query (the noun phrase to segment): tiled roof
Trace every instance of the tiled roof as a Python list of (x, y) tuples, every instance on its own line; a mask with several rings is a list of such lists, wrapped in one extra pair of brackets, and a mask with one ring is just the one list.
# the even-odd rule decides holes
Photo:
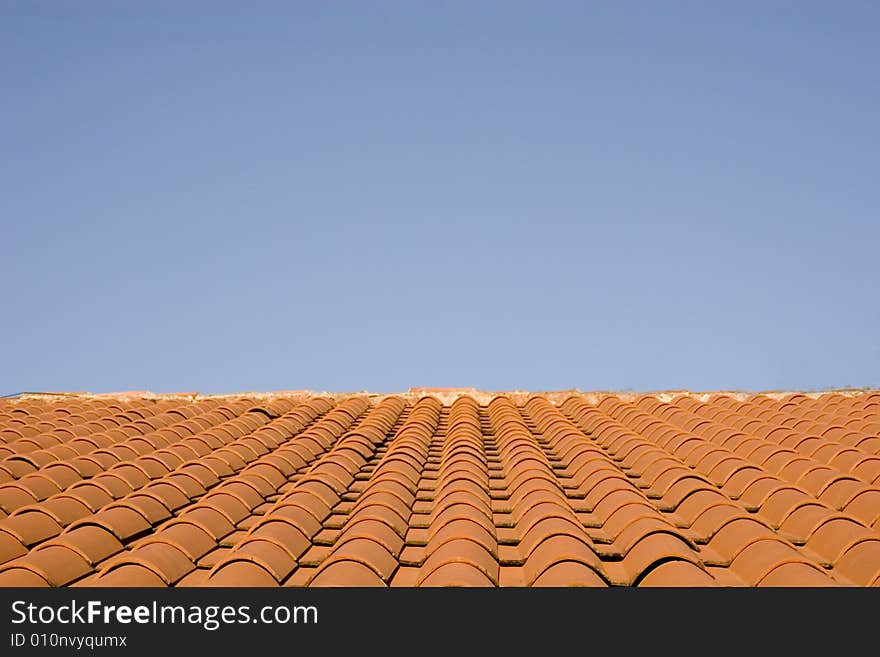
[(880, 585), (880, 392), (763, 395), (670, 393), (653, 395), (484, 393), (422, 388), (398, 395), (317, 395), (305, 393), (214, 397), (149, 395), (28, 397), (0, 401), (0, 586), (403, 586), (468, 585), (701, 586)]

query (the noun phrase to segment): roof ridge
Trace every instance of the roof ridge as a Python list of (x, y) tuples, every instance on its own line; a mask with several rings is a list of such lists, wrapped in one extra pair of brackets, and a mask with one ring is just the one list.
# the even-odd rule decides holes
[(813, 398), (828, 394), (837, 394), (849, 396), (880, 391), (873, 387), (851, 388), (750, 390), (736, 389), (706, 390), (673, 389), (644, 391), (628, 390), (584, 390), (576, 388), (557, 390), (487, 390), (475, 388), (439, 387), (413, 387), (405, 391), (395, 392), (347, 391), (321, 391), (308, 389), (269, 391), (245, 391), (225, 393), (201, 393), (196, 391), (163, 393), (146, 390), (136, 390), (96, 393), (85, 391), (28, 391), (6, 396), (5, 399), (90, 399), (126, 401), (130, 400), (231, 399), (302, 399), (314, 397), (328, 397), (332, 399), (367, 397), (378, 401), (390, 397), (413, 399), (430, 396), (443, 400), (453, 401), (461, 396), (473, 396), (477, 402), (495, 396), (505, 396), (516, 399), (539, 395), (549, 398), (560, 398), (571, 395), (583, 396), (589, 400), (594, 400), (606, 395), (613, 395), (624, 400), (630, 400), (651, 395), (664, 402), (682, 396), (688, 396), (703, 401), (718, 395), (726, 395), (741, 400), (760, 395), (775, 399), (780, 399), (790, 395), (798, 394)]

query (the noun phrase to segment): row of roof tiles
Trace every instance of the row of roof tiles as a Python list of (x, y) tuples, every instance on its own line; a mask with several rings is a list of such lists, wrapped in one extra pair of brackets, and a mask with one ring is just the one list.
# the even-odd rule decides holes
[(0, 586), (377, 586), (706, 585), (762, 586), (880, 585), (880, 394), (841, 395), (735, 398), (719, 395), (704, 401), (685, 395), (667, 402), (655, 396), (624, 398), (606, 394), (594, 403), (577, 394), (558, 404), (536, 395), (519, 404), (501, 394), (484, 406), (464, 395), (445, 405), (433, 397), (263, 399), (7, 401), (0, 404)]

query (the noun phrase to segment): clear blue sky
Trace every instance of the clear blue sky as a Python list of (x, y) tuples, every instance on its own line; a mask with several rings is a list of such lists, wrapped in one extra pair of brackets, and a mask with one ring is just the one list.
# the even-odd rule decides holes
[(880, 5), (875, 2), (251, 2), (4, 2), (0, 3), (0, 202), (3, 284), (0, 391), (139, 389), (214, 392), (290, 389), (394, 391), (414, 386), (473, 386), (486, 389), (764, 389), (880, 385)]

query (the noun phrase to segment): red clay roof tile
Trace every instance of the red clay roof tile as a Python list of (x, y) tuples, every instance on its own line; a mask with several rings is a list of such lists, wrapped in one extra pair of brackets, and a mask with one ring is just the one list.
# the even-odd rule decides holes
[(135, 392), (108, 398), (82, 395), (0, 400), (0, 586), (608, 586), (769, 586), (880, 585), (880, 393), (761, 395), (486, 394), (472, 389), (415, 389), (401, 395), (316, 397), (306, 393), (214, 398), (191, 395), (157, 398)]

